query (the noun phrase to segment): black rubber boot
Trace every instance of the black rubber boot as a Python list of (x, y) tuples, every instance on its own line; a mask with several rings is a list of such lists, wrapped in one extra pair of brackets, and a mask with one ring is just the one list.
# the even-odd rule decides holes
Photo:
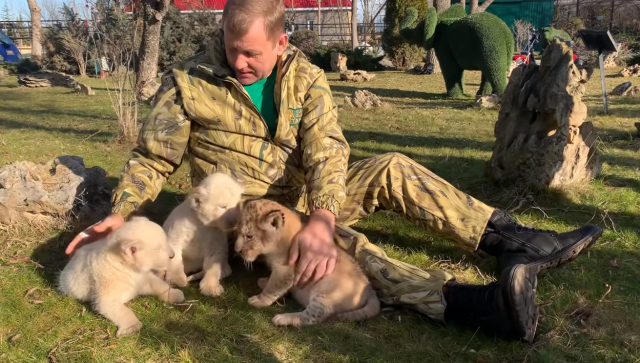
[(573, 260), (581, 253), (593, 245), (601, 235), (603, 231), (599, 226), (588, 225), (573, 231), (563, 233), (526, 227), (520, 225), (505, 212), (496, 209), (492, 215), (478, 248), (497, 258), (498, 272), (499, 273), (517, 264), (525, 264), (534, 263), (540, 267), (540, 271), (544, 271), (554, 267), (559, 267)]
[(502, 273), (499, 281), (486, 285), (470, 285), (460, 284), (450, 280), (445, 286), (445, 298), (447, 305), (445, 309), (445, 321), (458, 323), (474, 330), (479, 327), (486, 332), (491, 333), (508, 340), (523, 340), (529, 343), (533, 341), (538, 323), (539, 311), (535, 301), (537, 282), (537, 267), (530, 265), (516, 265)]

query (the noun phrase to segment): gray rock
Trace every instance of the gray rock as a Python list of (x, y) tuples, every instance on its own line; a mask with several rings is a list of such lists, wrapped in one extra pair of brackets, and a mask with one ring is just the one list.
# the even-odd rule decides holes
[(67, 217), (73, 214), (77, 217), (93, 212), (105, 213), (105, 209), (110, 197), (104, 187), (106, 174), (105, 170), (97, 166), (86, 169), (82, 157), (74, 156), (61, 156), (47, 162), (39, 164), (28, 161), (15, 162), (0, 168), (0, 224), (10, 224), (32, 219), (35, 214), (47, 217)]
[(568, 45), (556, 40), (546, 48), (539, 66), (532, 64), (514, 69), (502, 99), (498, 120), (494, 129), (496, 140), (491, 158), (486, 165), (486, 173), (492, 180), (519, 182), (538, 189), (571, 185), (587, 182), (597, 176), (601, 169), (600, 155), (595, 145), (596, 133), (592, 124), (584, 121), (587, 115), (587, 108), (582, 99), (587, 73), (580, 70), (571, 62), (571, 51)]

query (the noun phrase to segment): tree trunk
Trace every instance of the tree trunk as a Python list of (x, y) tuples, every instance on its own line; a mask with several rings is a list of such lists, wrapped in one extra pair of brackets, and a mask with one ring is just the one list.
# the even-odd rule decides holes
[(32, 36), (32, 45), (31, 56), (33, 60), (39, 63), (42, 59), (42, 41), (43, 37), (41, 21), (41, 8), (37, 5), (36, 0), (27, 0), (30, 11), (31, 20)]
[(358, 45), (357, 26), (357, 6), (358, 2), (359, 1), (356, 0), (352, 1), (351, 20), (351, 31), (352, 49), (356, 49)]
[(159, 47), (162, 21), (168, 10), (169, 0), (143, 0), (141, 4), (141, 8), (143, 23), (143, 31), (139, 50), (136, 83), (136, 93), (141, 94), (144, 88), (149, 82), (154, 81), (157, 76), (158, 70)]
[(321, 33), (322, 29), (321, 24), (322, 26), (322, 21), (321, 2), (323, 0), (318, 0), (317, 19), (317, 31), (320, 41), (321, 39)]
[(472, 14), (478, 12), (479, 2), (479, 0), (470, 0), (469, 9), (469, 14)]
[[(433, 73), (441, 73), (441, 69), (437, 58), (434, 49), (432, 49), (427, 52), (426, 61), (426, 65), (433, 65)], [(439, 13), (447, 9), (451, 6), (451, 0), (434, 0), (434, 6)]]
[(369, 26), (368, 26), (370, 21), (369, 14), (369, 2), (368, 0), (364, 0), (362, 1), (363, 9), (363, 27), (364, 41), (367, 41), (367, 37), (370, 35), (369, 32)]
[(615, 0), (611, 0), (611, 3), (610, 18), (608, 30), (611, 31), (612, 29), (613, 21), (615, 10)]
[(485, 0), (481, 6), (479, 6), (477, 12), (483, 12), (495, 1), (493, 0)]

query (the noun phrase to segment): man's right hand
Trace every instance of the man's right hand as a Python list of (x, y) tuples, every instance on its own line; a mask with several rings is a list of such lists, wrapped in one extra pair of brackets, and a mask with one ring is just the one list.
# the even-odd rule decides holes
[(66, 249), (65, 253), (71, 257), (77, 249), (86, 244), (91, 243), (108, 236), (112, 232), (124, 225), (125, 221), (123, 217), (114, 213), (101, 221), (87, 228), (76, 236), (70, 243)]

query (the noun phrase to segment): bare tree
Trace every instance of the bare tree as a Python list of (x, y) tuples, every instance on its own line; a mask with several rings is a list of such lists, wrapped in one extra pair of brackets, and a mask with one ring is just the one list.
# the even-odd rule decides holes
[(482, 5), (479, 5), (479, 0), (469, 0), (470, 2), (469, 14), (477, 13), (479, 12), (483, 12), (495, 1), (493, 0), (485, 0)]
[[(431, 65), (433, 68), (433, 73), (441, 73), (440, 66), (437, 57), (435, 53), (435, 49), (432, 49), (427, 52), (426, 59), (426, 65)], [(436, 9), (438, 13), (448, 9), (451, 5), (451, 0), (433, 0), (433, 4)]]
[(43, 16), (45, 20), (56, 20), (58, 19), (61, 8), (60, 4), (59, 4), (54, 0), (40, 0)]
[(317, 31), (319, 38), (321, 38), (322, 32), (321, 33), (322, 27), (322, 0), (318, 0), (317, 3), (318, 7), (317, 12)]
[(86, 71), (88, 43), (88, 40), (85, 36), (84, 39), (75, 37), (68, 31), (61, 33), (61, 40), (64, 47), (64, 51), (67, 55), (75, 60), (78, 66), (79, 72), (81, 77), (86, 77)]
[(27, 0), (30, 12), (31, 19), (32, 35), (32, 45), (31, 56), (33, 60), (37, 62), (41, 62), (42, 58), (42, 45), (43, 35), (41, 21), (41, 10), (35, 0)]
[(169, 0), (141, 0), (141, 7), (139, 15), (142, 19), (143, 23), (143, 28), (141, 41), (139, 51), (136, 85), (135, 89), (137, 93), (141, 94), (146, 86), (157, 78), (158, 69), (159, 47), (162, 21), (168, 10), (169, 4)]
[(352, 49), (354, 49), (355, 50), (358, 46), (357, 25), (358, 23), (357, 12), (357, 6), (358, 2), (359, 1), (356, 0), (352, 1), (351, 18), (351, 33)]

